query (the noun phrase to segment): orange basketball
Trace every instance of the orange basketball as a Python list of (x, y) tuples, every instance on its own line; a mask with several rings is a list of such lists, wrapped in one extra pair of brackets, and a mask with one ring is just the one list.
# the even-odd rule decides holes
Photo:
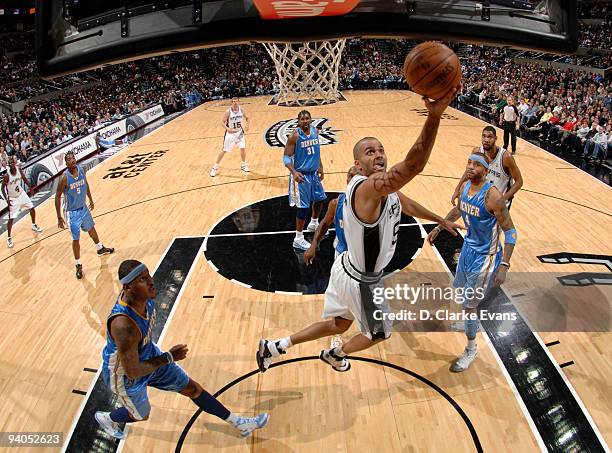
[(462, 77), (460, 60), (454, 52), (450, 48), (443, 44), (435, 42), (425, 42), (418, 45), (410, 52), (406, 58), (403, 69), (404, 77), (412, 90), (421, 95), (436, 100), (442, 98), (451, 89), (459, 85)]

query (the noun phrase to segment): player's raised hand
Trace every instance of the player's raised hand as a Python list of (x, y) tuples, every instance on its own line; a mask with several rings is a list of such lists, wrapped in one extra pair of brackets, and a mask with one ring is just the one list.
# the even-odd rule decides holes
[(428, 110), (430, 115), (440, 117), (456, 96), (461, 90), (462, 86), (460, 85), (454, 88), (450, 89), (444, 97), (438, 100), (433, 101), (428, 99), (427, 97), (422, 97)]
[(187, 345), (183, 344), (179, 344), (174, 346), (168, 351), (172, 354), (174, 362), (175, 361), (179, 361), (185, 359), (187, 355), (188, 351)]

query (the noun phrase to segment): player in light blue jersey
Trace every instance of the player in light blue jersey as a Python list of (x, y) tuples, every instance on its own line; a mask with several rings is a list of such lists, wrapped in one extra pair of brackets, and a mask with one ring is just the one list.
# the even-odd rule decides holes
[[(454, 207), (445, 218), (454, 221), (462, 217), (467, 230), (456, 271), (453, 287), (463, 289), (463, 308), (466, 313), (465, 328), (468, 343), (463, 353), (451, 366), (451, 371), (458, 372), (466, 370), (473, 361), (477, 353), (476, 342), (476, 335), (478, 328), (478, 304), (485, 298), (493, 282), (498, 286), (504, 282), (517, 238), (517, 234), (503, 196), (493, 184), (486, 179), (489, 169), (489, 159), (484, 153), (474, 152), (468, 159), (466, 171), (467, 180), (461, 187), (458, 206)], [(432, 244), (441, 229), (437, 227), (427, 237)], [(500, 239), (500, 226), (505, 236), (505, 245), (502, 251)]]
[(147, 394), (147, 387), (154, 387), (162, 390), (176, 392), (188, 397), (203, 411), (216, 416), (232, 425), (240, 431), (242, 437), (247, 437), (256, 429), (261, 428), (267, 424), (269, 416), (266, 412), (254, 417), (241, 417), (232, 413), (197, 382), (190, 378), (182, 368), (175, 363), (186, 358), (188, 351), (187, 345), (179, 344), (172, 347), (166, 352), (162, 352), (153, 340), (152, 334), (156, 319), (155, 302), (156, 290), (153, 279), (145, 265), (135, 260), (126, 260), (120, 266), (118, 272), (122, 290), (107, 320), (107, 343), (103, 351), (103, 380), (117, 398), (121, 406), (110, 412), (95, 412), (95, 419), (107, 434), (119, 439), (125, 438), (125, 434), (121, 429), (118, 423), (129, 423), (147, 420), (151, 409)]
[[(94, 203), (84, 170), (77, 165), (74, 153), (70, 151), (64, 156), (67, 169), (61, 177), (56, 192), (55, 205), (59, 229), (65, 229), (66, 225), (61, 214), (61, 197), (65, 197), (65, 215), (73, 239), (72, 246), (75, 262), (77, 279), (81, 279), (83, 275), (82, 265), (80, 261), (80, 230), (86, 231), (95, 243), (98, 256), (114, 253), (114, 248), (105, 247), (99, 239), (90, 210), (94, 210)], [(89, 209), (86, 203), (86, 196), (89, 200)]]
[(309, 211), (312, 205), (311, 220), (307, 227), (307, 231), (315, 231), (319, 223), (318, 219), (323, 203), (327, 198), (321, 182), (324, 177), (323, 167), (320, 156), (320, 142), (317, 130), (311, 126), (311, 116), (308, 111), (304, 110), (298, 114), (298, 126), (288, 139), (283, 158), (283, 162), (290, 172), (289, 185), (289, 200), (290, 206), (297, 206), (296, 223), (296, 234), (292, 247), (302, 250), (307, 250), (311, 244), (303, 237), (303, 228)]

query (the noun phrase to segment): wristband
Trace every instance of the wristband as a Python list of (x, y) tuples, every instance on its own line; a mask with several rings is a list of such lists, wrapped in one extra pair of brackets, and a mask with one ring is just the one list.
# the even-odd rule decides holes
[(284, 155), (283, 156), (283, 162), (285, 166), (288, 165), (292, 163), (292, 160), (290, 156)]
[(174, 362), (174, 360), (171, 352), (167, 351), (169, 352), (165, 352), (164, 354), (167, 358), (168, 359), (168, 363), (166, 364), (170, 364)]
[(435, 231), (439, 233), (441, 230), (440, 225), (437, 225), (434, 229)]
[(499, 264), (502, 266), (506, 266), (509, 270), (510, 266), (510, 263), (508, 262), (503, 261)]
[(512, 228), (512, 229), (505, 231), (505, 243), (515, 245), (517, 241), (517, 236), (518, 234), (515, 228)]

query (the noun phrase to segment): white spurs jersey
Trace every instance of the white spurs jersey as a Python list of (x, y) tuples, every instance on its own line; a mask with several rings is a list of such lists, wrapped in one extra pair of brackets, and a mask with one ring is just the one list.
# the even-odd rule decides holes
[(355, 188), (368, 178), (359, 174), (352, 178), (347, 187), (346, 194), (346, 201), (343, 208), (343, 225), (348, 251), (349, 264), (352, 269), (344, 268), (352, 275), (351, 269), (362, 273), (379, 273), (391, 260), (395, 251), (402, 211), (399, 196), (395, 193), (389, 194), (384, 202), (378, 220), (372, 224), (367, 224), (358, 219), (354, 211), (353, 203)]
[(23, 191), (22, 176), (20, 171), (18, 167), (14, 176), (9, 169), (8, 173), (9, 179), (7, 187), (8, 192), (8, 196), (13, 199), (18, 198)]
[[(489, 181), (498, 189), (501, 194), (504, 194), (510, 187), (511, 176), (505, 172), (503, 164), (503, 158), (506, 152), (504, 148), (499, 147), (495, 158), (490, 162), (487, 179)], [(486, 154), (482, 146), (481, 146), (479, 151)]]
[(240, 106), (237, 112), (234, 112), (230, 107), (228, 110), (229, 114), (228, 121), (228, 127), (234, 129), (242, 129), (243, 113)]

